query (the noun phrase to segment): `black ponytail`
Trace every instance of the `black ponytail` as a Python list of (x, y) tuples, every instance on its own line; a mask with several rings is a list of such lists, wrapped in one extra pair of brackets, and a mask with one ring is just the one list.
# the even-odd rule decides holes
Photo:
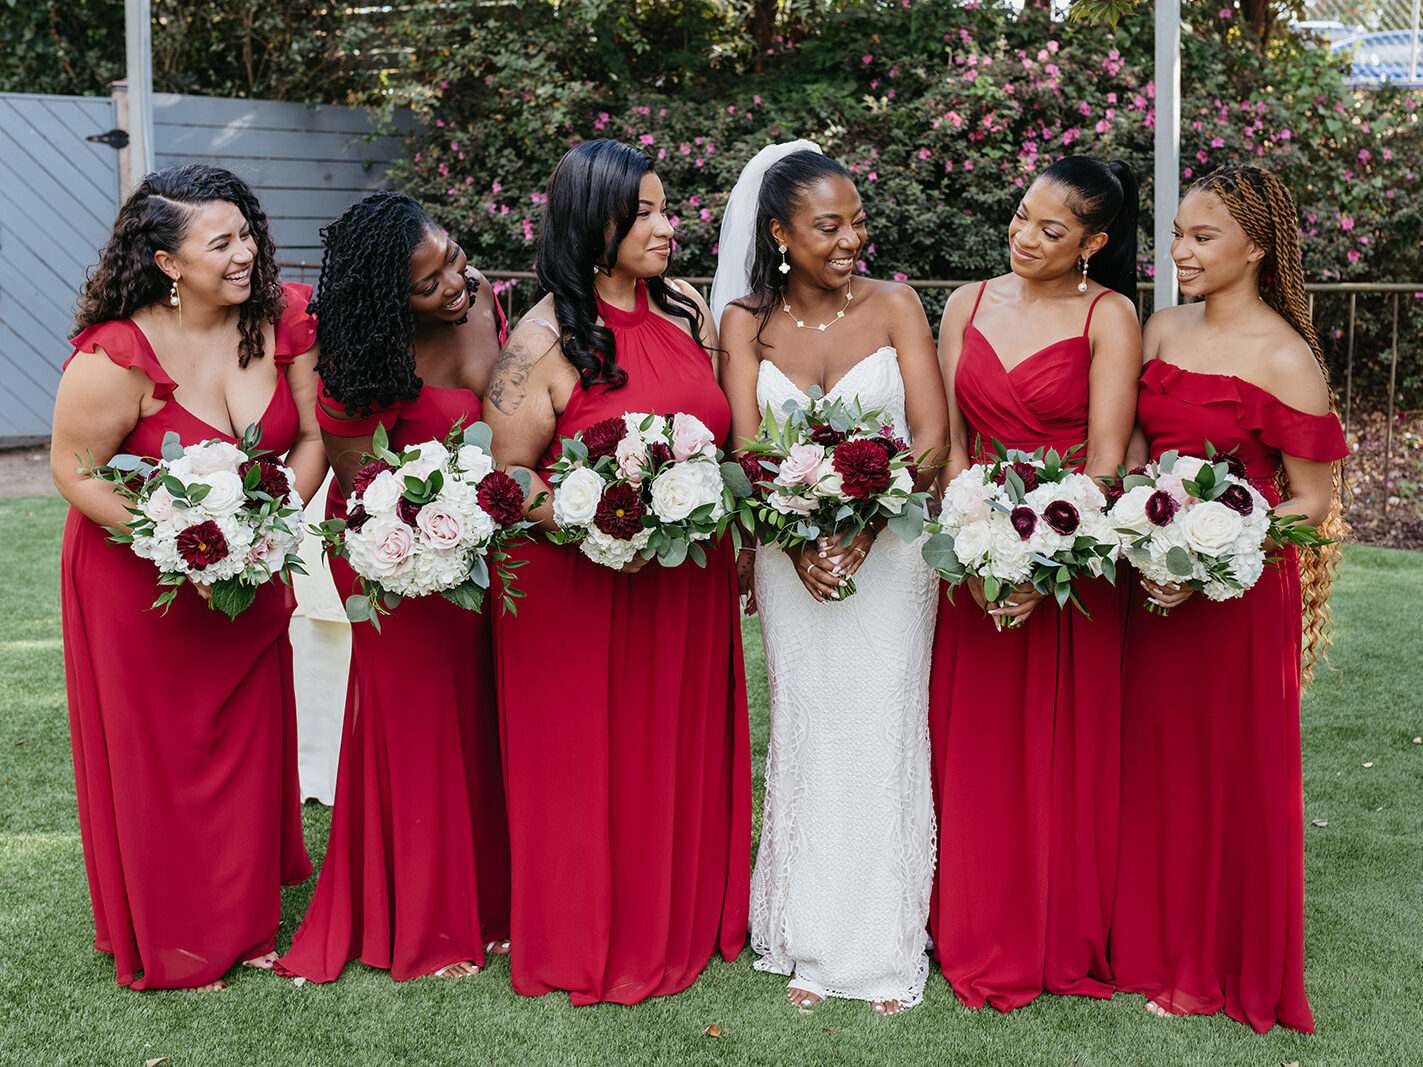
[(1107, 163), (1087, 156), (1068, 156), (1045, 169), (1039, 178), (1063, 186), (1068, 192), (1067, 203), (1076, 218), (1086, 226), (1089, 234), (1106, 233), (1108, 240), (1088, 261), (1088, 275), (1102, 285), (1125, 295), (1135, 303), (1137, 298), (1137, 236), (1139, 193), (1136, 176), (1128, 164), (1118, 159)]

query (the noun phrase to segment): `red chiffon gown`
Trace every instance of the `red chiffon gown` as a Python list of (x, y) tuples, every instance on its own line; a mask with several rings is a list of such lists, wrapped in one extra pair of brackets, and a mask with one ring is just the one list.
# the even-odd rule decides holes
[[(1122, 624), (1121, 596), (1108, 581), (1080, 582), (1079, 592), (1091, 616), (1043, 601), (1020, 628), (998, 631), (964, 588), (940, 605), (930, 685), (930, 727), (940, 855), (930, 910), (930, 931), (942, 970), (962, 1003), (976, 1009), (986, 1002), (1005, 1012), (1034, 1000), (1042, 991), (1110, 996), (1106, 953), (1117, 840)], [(956, 372), (954, 390), (973, 441), (982, 438), (980, 460), (989, 458), (991, 439), (1024, 451), (1048, 446), (1064, 452), (1087, 438), (1088, 378), (1092, 355), (1087, 335), (1094, 299), (1081, 335), (1057, 341), (1008, 370), (970, 318)]]
[[(485, 964), (484, 944), (508, 937), (509, 851), (492, 658), (490, 612), (499, 610), (492, 595), (481, 613), (469, 612), (436, 595), (404, 599), (376, 628), (365, 622), (352, 627), (352, 655), (335, 797), (327, 848), (313, 898), (287, 953), (278, 961), (278, 972), (321, 982), (334, 980), (352, 958), (389, 971), (394, 980), (405, 981), (462, 961)], [(480, 418), (481, 402), (471, 390), (423, 387), (418, 398), (353, 420), (335, 419), (316, 407), (324, 429), (339, 436), (365, 436), (384, 424), (394, 450), (446, 436), (457, 419), (467, 428)], [(356, 592), (356, 574), (342, 558), (331, 558), (332, 575), (343, 598)], [(328, 498), (328, 516), (345, 516), (345, 502), (334, 479)]]
[[(516, 575), (526, 595), (516, 614), (496, 618), (496, 658), (513, 865), (512, 968), (514, 989), (529, 996), (567, 989), (574, 1005), (610, 1001), (627, 1004), (689, 987), (715, 951), (732, 960), (742, 949), (748, 924), (751, 796), (749, 746), (734, 556), (728, 544), (710, 548), (706, 567), (649, 565), (632, 575), (592, 563), (575, 547), (540, 542), (518, 550), (529, 562)], [(601, 316), (615, 336), (617, 364), (628, 372), (624, 388), (574, 388), (543, 465), (557, 458), (557, 441), (603, 418), (639, 411), (695, 414), (722, 440), (730, 430), (730, 412), (705, 353), (678, 326), (651, 312), (641, 284), (635, 312), (600, 305)]]
[[(109, 544), (102, 528), (72, 508), (66, 522), (61, 561), (62, 618), (67, 688), (81, 835), (99, 950), (114, 955), (118, 982), (137, 989), (194, 987), (217, 981), (238, 961), (274, 950), (282, 884), (302, 881), (312, 872), (302, 839), (291, 656), (286, 627), (295, 604), (288, 587), (276, 582), (261, 586), (253, 605), (233, 620), (212, 609), (191, 589), (183, 588), (165, 613), (149, 608), (158, 593), (156, 567), (124, 546)], [(175, 431), (184, 445), (233, 437), (193, 416), (172, 397), (178, 384), (165, 372), (139, 326), (126, 319), (92, 326), (74, 339), (75, 351), (103, 350), (115, 364), (143, 371), (166, 406), (139, 421), (119, 451), (158, 458), (165, 433)], [(310, 286), (286, 285), (287, 309), (277, 324), (273, 360), (286, 365), (315, 342), (314, 322), (305, 312)], [(297, 410), (283, 373), (261, 421), (263, 448), (280, 455), (292, 447), (300, 430)]]
[[(1164, 617), (1146, 612), (1138, 589), (1128, 616), (1122, 768), (1122, 818), (1117, 891), (1112, 923), (1111, 963), (1118, 988), (1144, 994), (1172, 1012), (1225, 1013), (1263, 1033), (1277, 1023), (1308, 1033), (1315, 1029), (1303, 982), (1303, 802), (1300, 727), (1302, 619), (1298, 563), (1292, 548), (1280, 565), (1267, 565), (1258, 583), (1240, 598), (1215, 603), (1197, 594)], [(1322, 462), (1340, 459), (1349, 452), (1336, 416), (1299, 413), (1250, 383), (1233, 376), (1195, 373), (1158, 360), (1146, 364), (1137, 411), (1153, 457), (1171, 449), (1202, 456), (1206, 442), (1243, 460), (1254, 486), (1273, 504), (1280, 502), (1273, 482), (1283, 453)], [(1210, 650), (1210, 670), (1178, 670), (1184, 652)]]

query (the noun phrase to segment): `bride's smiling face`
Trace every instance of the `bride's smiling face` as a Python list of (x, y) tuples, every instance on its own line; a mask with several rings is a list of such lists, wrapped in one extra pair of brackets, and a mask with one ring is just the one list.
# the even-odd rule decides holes
[(841, 176), (830, 176), (798, 189), (797, 201), (787, 226), (774, 219), (770, 223), (772, 238), (788, 247), (785, 256), (792, 269), (792, 275), (810, 284), (830, 288), (844, 288), (849, 280), (866, 241), (867, 217), (853, 182)]

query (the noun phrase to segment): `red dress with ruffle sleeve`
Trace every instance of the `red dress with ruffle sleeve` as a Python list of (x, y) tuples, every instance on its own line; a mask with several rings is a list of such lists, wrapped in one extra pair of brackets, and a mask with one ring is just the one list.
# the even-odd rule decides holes
[[(81, 834), (96, 929), (95, 947), (115, 956), (118, 983), (140, 989), (194, 987), (218, 980), (236, 963), (274, 950), (282, 885), (303, 880), (312, 872), (302, 839), (296, 757), (295, 705), (287, 627), (294, 604), (289, 588), (275, 581), (261, 587), (252, 606), (233, 620), (209, 607), (193, 590), (184, 588), (165, 612), (149, 608), (159, 592), (154, 564), (109, 541), (103, 528), (72, 508), (66, 522), (61, 561), (62, 622), (68, 699)], [(188, 412), (172, 396), (178, 384), (165, 372), (139, 326), (126, 319), (94, 325), (73, 339), (76, 352), (103, 350), (116, 365), (143, 370), (164, 408), (139, 420), (119, 451), (158, 458), (165, 433), (175, 431), (185, 446), (209, 439), (236, 440)], [(305, 312), (311, 287), (287, 284), (287, 308), (276, 326), (273, 360), (286, 365), (315, 342), (315, 323)], [(285, 375), (281, 374), (262, 420), (261, 448), (282, 455), (297, 441), (300, 420)]]
[[(1146, 995), (1172, 1012), (1225, 1013), (1263, 1033), (1277, 1023), (1309, 1033), (1315, 1028), (1303, 981), (1303, 802), (1300, 727), (1302, 618), (1300, 576), (1293, 548), (1241, 597), (1216, 603), (1198, 594), (1163, 616), (1146, 612), (1141, 589), (1135, 588), (1127, 628), (1122, 751), (1122, 826), (1110, 958), (1117, 988)], [(1168, 450), (1203, 456), (1206, 442), (1243, 460), (1252, 483), (1273, 504), (1280, 502), (1274, 483), (1283, 453), (1318, 462), (1338, 460), (1349, 452), (1336, 416), (1304, 414), (1238, 377), (1193, 372), (1155, 359), (1143, 371), (1137, 412), (1153, 458)]]
[[(509, 850), (492, 658), (491, 613), (499, 611), (497, 596), (489, 596), (481, 613), (469, 612), (434, 594), (403, 599), (377, 629), (364, 621), (352, 627), (352, 653), (334, 807), (326, 851), (314, 896), (289, 950), (278, 962), (279, 972), (322, 982), (335, 980), (350, 959), (389, 970), (394, 980), (408, 980), (460, 961), (485, 962), (484, 944), (508, 936)], [(325, 430), (340, 437), (364, 437), (384, 425), (394, 451), (433, 439), (443, 441), (457, 420), (466, 428), (480, 419), (481, 401), (471, 390), (423, 386), (415, 401), (396, 404), (356, 419), (333, 418), (318, 403), (317, 416)], [(356, 574), (342, 558), (330, 557), (333, 579), (344, 598), (356, 593)], [(327, 516), (345, 516), (345, 502), (334, 479), (328, 498)]]

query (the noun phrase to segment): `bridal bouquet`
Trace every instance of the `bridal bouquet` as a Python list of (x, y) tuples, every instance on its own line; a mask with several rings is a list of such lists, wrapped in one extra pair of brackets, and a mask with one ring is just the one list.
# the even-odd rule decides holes
[(704, 567), (707, 557), (700, 543), (722, 533), (731, 521), (734, 502), (725, 471), (740, 474), (736, 464), (723, 464), (712, 431), (694, 415), (681, 413), (665, 416), (649, 413), (630, 413), (604, 419), (561, 441), (561, 456), (551, 467), (554, 518), (560, 529), (548, 535), (556, 543), (576, 543), (589, 560), (617, 570), (639, 555), (673, 567), (689, 559)]
[[(823, 537), (834, 537), (847, 544), (871, 523), (882, 519), (904, 541), (913, 542), (924, 529), (924, 493), (915, 491), (916, 458), (883, 412), (862, 410), (857, 402), (827, 401), (817, 387), (811, 387), (809, 406), (790, 400), (784, 405), (785, 423), (780, 427), (768, 406), (755, 441), (745, 448), (735, 480), (742, 522), (762, 544), (791, 549)], [(855, 592), (852, 579), (841, 588), (839, 600)]]
[(1078, 448), (1063, 456), (1050, 449), (1028, 453), (1007, 449), (995, 440), (996, 462), (973, 464), (953, 479), (946, 488), (937, 531), (926, 541), (922, 556), (953, 587), (972, 576), (982, 579), (986, 601), (1000, 602), (1019, 584), (1027, 582), (1062, 606), (1070, 600), (1086, 613), (1071, 583), (1079, 577), (1104, 577), (1114, 582), (1119, 546), (1116, 533), (1105, 516), (1106, 498), (1092, 478), (1073, 471), (1068, 465)]
[(379, 628), (379, 615), (389, 613), (403, 597), (438, 594), (462, 608), (479, 612), (490, 584), (490, 560), (504, 584), (503, 610), (515, 612), (512, 569), (519, 564), (508, 561), (506, 547), (526, 539), (531, 523), (525, 520), (523, 504), (530, 485), (526, 471), (512, 476), (495, 469), (490, 452), (490, 427), (479, 422), (464, 430), (457, 422), (444, 441), (430, 440), (393, 452), (384, 427), (376, 427), (372, 453), (355, 475), (346, 519), (333, 519), (313, 527), (330, 550), (345, 558), (360, 578), (360, 592), (346, 600), (347, 617), (354, 621), (370, 620)]
[[(1114, 500), (1106, 518), (1119, 535), (1123, 556), (1146, 577), (1156, 583), (1186, 585), (1216, 601), (1240, 597), (1260, 579), (1266, 560), (1265, 541), (1311, 547), (1327, 544), (1314, 527), (1299, 523), (1302, 516), (1278, 516), (1245, 476), (1244, 466), (1235, 457), (1218, 453), (1207, 443), (1212, 460), (1167, 451), (1157, 461), (1124, 473), (1112, 492)], [(1148, 610), (1164, 614), (1169, 610), (1148, 602)]]
[(260, 425), (249, 426), (237, 444), (215, 438), (184, 447), (175, 432), (165, 434), (158, 463), (128, 454), (115, 455), (107, 465), (90, 464), (87, 473), (116, 487), (133, 517), (126, 529), (108, 528), (110, 542), (130, 545), (136, 556), (153, 561), (159, 572), (158, 584), (164, 589), (152, 606), (166, 608), (187, 580), (211, 588), (211, 605), (234, 618), (253, 603), (259, 586), (275, 577), (289, 584), (291, 571), (305, 573), (296, 552), (303, 535), (301, 524), (303, 503), (294, 487), (295, 475), (280, 460), (259, 450)]

